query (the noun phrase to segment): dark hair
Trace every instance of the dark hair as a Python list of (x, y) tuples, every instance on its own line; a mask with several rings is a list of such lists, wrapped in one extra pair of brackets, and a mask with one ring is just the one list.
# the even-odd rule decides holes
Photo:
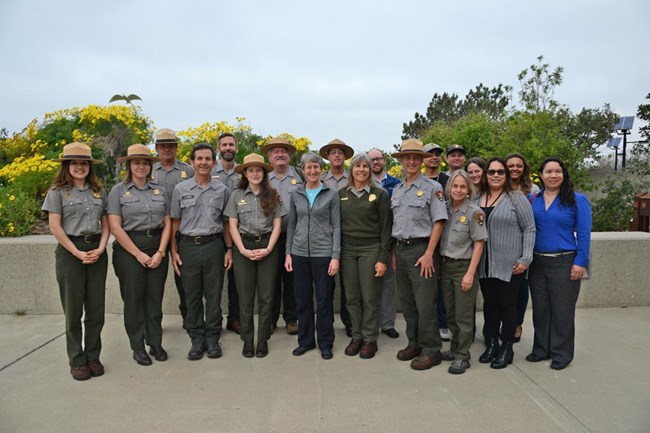
[(209, 149), (211, 152), (213, 161), (217, 160), (216, 159), (216, 151), (209, 144), (205, 142), (201, 142), (201, 143), (196, 144), (191, 151), (190, 160), (194, 161), (196, 151), (205, 149)]
[(506, 193), (510, 193), (512, 190), (510, 182), (510, 173), (507, 167), (506, 163), (504, 159), (499, 157), (491, 157), (486, 163), (482, 178), (481, 186), (483, 191), (488, 191), (489, 187), (487, 181), (487, 172), (491, 163), (496, 162), (502, 164), (505, 171), (506, 181), (505, 179), (504, 190)]
[[(54, 177), (51, 187), (53, 189), (60, 189), (74, 186), (74, 182), (70, 173), (69, 167), (73, 160), (63, 160)], [(93, 192), (99, 192), (101, 189), (101, 184), (94, 170), (92, 162), (88, 161), (89, 165), (89, 171), (86, 177), (86, 181)]]
[(217, 144), (220, 145), (221, 140), (226, 137), (232, 137), (234, 140), (236, 145), (238, 144), (237, 139), (232, 133), (226, 133), (223, 133), (218, 137)]
[(146, 161), (149, 166), (150, 169), (146, 179), (151, 180), (152, 178), (153, 164), (151, 160), (146, 158), (134, 158), (126, 161), (125, 168), (126, 166), (126, 172), (123, 181), (126, 184), (132, 181), (132, 174), (130, 166), (131, 162), (138, 159), (142, 159)]
[[(276, 189), (271, 186), (268, 177), (267, 169), (262, 168), (264, 175), (260, 187), (260, 194), (258, 195), (261, 207), (265, 216), (268, 217), (272, 215), (280, 202), (280, 197)], [(249, 185), (249, 181), (246, 176), (246, 170), (244, 170), (238, 184), (238, 189), (245, 190)]]
[[(523, 172), (521, 178), (518, 182), (518, 185), (512, 185), (514, 189), (520, 189), (525, 195), (529, 195), (531, 191), (533, 183), (530, 174), (530, 167), (525, 157), (518, 153), (512, 153), (505, 158), (506, 163), (511, 159), (516, 158), (520, 159), (523, 163)], [(511, 184), (516, 181), (510, 179)]]
[[(560, 202), (563, 206), (567, 206), (574, 207), (576, 204), (575, 198), (575, 194), (568, 170), (566, 166), (562, 160), (555, 157), (551, 157), (546, 159), (541, 163), (539, 172), (540, 176), (541, 176), (546, 165), (551, 162), (555, 162), (559, 164), (562, 170), (563, 176), (563, 180), (560, 186), (559, 196)], [(543, 182), (543, 176), (542, 179)]]
[(482, 168), (483, 171), (485, 171), (487, 167), (487, 163), (486, 162), (483, 158), (479, 157), (471, 157), (467, 162), (465, 166), (465, 171), (467, 171), (468, 166), (473, 163), (477, 165)]

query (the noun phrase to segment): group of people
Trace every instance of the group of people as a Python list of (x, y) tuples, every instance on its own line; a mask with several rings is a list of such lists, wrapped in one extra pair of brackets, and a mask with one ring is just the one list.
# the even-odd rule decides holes
[[(225, 273), (229, 273), (227, 328), (241, 334), (243, 357), (265, 357), (269, 351), (268, 342), (282, 314), (288, 334), (297, 335), (296, 357), (318, 347), (323, 360), (333, 358), (335, 276), (341, 288), (341, 317), (350, 340), (343, 353), (369, 360), (377, 354), (379, 332), (398, 339), (395, 321), (397, 304), (405, 317), (408, 344), (396, 357), (421, 371), (450, 360), (449, 373), (462, 374), (470, 367), (470, 350), (475, 334), (476, 297), (480, 287), (484, 300), (484, 336), (487, 347), (478, 360), (500, 370), (513, 361), (513, 344), (519, 341), (530, 288), (533, 304), (534, 345), (527, 361), (552, 360), (551, 368), (564, 369), (574, 356), (574, 314), (581, 281), (588, 265), (591, 213), (586, 197), (574, 191), (566, 166), (557, 157), (543, 161), (539, 173), (544, 186), (541, 191), (530, 181), (530, 170), (523, 155), (465, 161), (465, 148), (453, 144), (446, 149), (447, 173), (441, 170), (443, 148), (408, 138), (392, 156), (399, 159), (404, 177), (401, 181), (387, 174), (385, 155), (378, 149), (358, 154), (344, 142), (336, 138), (316, 152), (303, 154), (298, 168), (289, 165), (296, 148), (283, 137), (273, 138), (260, 149), (264, 155), (246, 154), (241, 165), (236, 164), (237, 140), (231, 133), (218, 138), (218, 152), (205, 142), (193, 146), (189, 165), (176, 160), (177, 142), (174, 131), (163, 129), (156, 134), (156, 156), (143, 144), (132, 145), (118, 162), (125, 164), (125, 178), (106, 195), (97, 181), (90, 147), (79, 142), (65, 145), (60, 167), (44, 203), (52, 233), (59, 243), (56, 252), (56, 272), (66, 323), (66, 342), (72, 378), (80, 381), (105, 373), (100, 358), (109, 234), (115, 236), (112, 261), (124, 304), (124, 323), (135, 362), (144, 366), (169, 358), (162, 344), (162, 303), (170, 256), (180, 301), (179, 309), (192, 344), (186, 358), (193, 360), (223, 356), (219, 341), (222, 329), (221, 296)], [(256, 304), (259, 315), (257, 331), (253, 319)], [(448, 351), (442, 348), (447, 336), (451, 339)]]

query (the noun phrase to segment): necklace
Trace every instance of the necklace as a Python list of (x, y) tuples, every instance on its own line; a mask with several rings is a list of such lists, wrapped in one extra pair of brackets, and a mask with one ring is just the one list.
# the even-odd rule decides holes
[(486, 198), (486, 207), (494, 207), (495, 203), (499, 200), (502, 195), (504, 190), (501, 190), (498, 196), (493, 200), (491, 204), (489, 204), (489, 200), (491, 196), (491, 193), (488, 191)]

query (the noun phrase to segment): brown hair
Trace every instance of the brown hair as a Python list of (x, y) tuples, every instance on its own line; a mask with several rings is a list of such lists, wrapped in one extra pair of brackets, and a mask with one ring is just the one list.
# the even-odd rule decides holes
[[(60, 166), (54, 177), (51, 187), (53, 189), (61, 189), (74, 186), (74, 184), (69, 168), (73, 160), (63, 160)], [(93, 168), (93, 163), (89, 161), (89, 171), (85, 180), (93, 192), (100, 192), (101, 188), (101, 185), (97, 176)]]
[[(267, 217), (271, 216), (274, 212), (276, 208), (280, 203), (280, 197), (276, 189), (271, 186), (268, 177), (268, 173), (266, 169), (262, 168), (264, 175), (261, 183), (260, 184), (260, 194), (258, 195), (263, 213)], [(238, 185), (238, 189), (244, 190), (249, 187), (249, 182), (246, 176), (246, 170), (244, 170), (241, 177)]]
[[(126, 185), (127, 184), (132, 181), (132, 175), (130, 166), (131, 162), (140, 158), (135, 158), (128, 160), (125, 165), (126, 169), (126, 172), (123, 181)], [(150, 168), (149, 173), (146, 179), (150, 181), (152, 178), (153, 164), (151, 160), (150, 159), (142, 158), (145, 162), (146, 161)]]
[(510, 178), (510, 182), (514, 190), (515, 189), (519, 189), (527, 196), (530, 194), (533, 184), (530, 173), (530, 167), (525, 157), (518, 153), (512, 153), (505, 158), (506, 164), (511, 159), (516, 158), (520, 159), (523, 163), (523, 172), (520, 181), (518, 181), (516, 185), (514, 185), (515, 181)]

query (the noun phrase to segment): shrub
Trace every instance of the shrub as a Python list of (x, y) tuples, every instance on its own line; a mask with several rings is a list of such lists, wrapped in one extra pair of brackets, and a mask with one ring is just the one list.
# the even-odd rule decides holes
[(0, 188), (0, 236), (7, 237), (23, 236), (30, 233), (30, 228), (34, 223), (40, 213), (39, 202), (35, 199), (33, 195), (12, 187)]

